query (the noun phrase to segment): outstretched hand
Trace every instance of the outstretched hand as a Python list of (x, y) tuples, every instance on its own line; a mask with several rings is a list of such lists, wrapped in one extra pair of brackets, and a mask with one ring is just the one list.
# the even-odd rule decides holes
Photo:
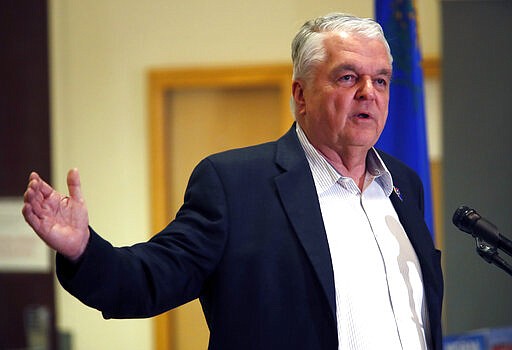
[(31, 173), (26, 191), (24, 195), (24, 205), (22, 211), (26, 221), (46, 244), (72, 261), (78, 260), (85, 250), (90, 234), (88, 227), (88, 212), (81, 191), (80, 177), (77, 169), (73, 169), (68, 172), (67, 181), (69, 196), (58, 193), (36, 173)]

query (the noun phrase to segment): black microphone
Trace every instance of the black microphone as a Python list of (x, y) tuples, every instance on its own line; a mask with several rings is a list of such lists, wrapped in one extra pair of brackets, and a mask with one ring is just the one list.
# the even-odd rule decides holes
[(502, 250), (509, 255), (512, 256), (512, 241), (500, 234), (497, 227), (487, 220), (483, 218), (473, 209), (466, 206), (460, 206), (455, 212), (452, 219), (453, 224), (463, 231), (472, 235), (473, 237), (478, 238), (495, 247)]

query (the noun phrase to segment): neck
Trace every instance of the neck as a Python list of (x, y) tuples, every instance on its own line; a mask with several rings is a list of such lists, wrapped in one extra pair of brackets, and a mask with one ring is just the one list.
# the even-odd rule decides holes
[(366, 158), (369, 150), (363, 150), (359, 148), (345, 150), (342, 152), (336, 152), (332, 150), (317, 148), (317, 149), (339, 173), (345, 176), (352, 178), (362, 192), (366, 174)]

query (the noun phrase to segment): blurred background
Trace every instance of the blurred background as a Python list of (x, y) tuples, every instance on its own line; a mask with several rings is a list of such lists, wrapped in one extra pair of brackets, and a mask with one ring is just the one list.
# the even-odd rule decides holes
[[(129, 245), (149, 238), (173, 216), (192, 166), (210, 151), (277, 138), (293, 121), (282, 112), (284, 84), (271, 85), (268, 91), (244, 81), (235, 89), (214, 75), (221, 69), (243, 73), (249, 66), (261, 73), (268, 67), (290, 67), (290, 43), (297, 29), (309, 18), (335, 11), (374, 18), (374, 0), (280, 0), (217, 1), (123, 0), (5, 0), (0, 2), (0, 123), (0, 349), (28, 348), (27, 339), (38, 345), (37, 334), (52, 334), (45, 348), (76, 349), (205, 349), (208, 335), (197, 301), (155, 320), (103, 320), (99, 312), (85, 307), (65, 292), (54, 280), (50, 253), (23, 224), (20, 213), (21, 200), (30, 171), (36, 170), (60, 191), (66, 191), (65, 179), (68, 168), (79, 167), (92, 226), (115, 245)], [(446, 334), (455, 334), (480, 328), (512, 326), (512, 278), (496, 267), (485, 263), (475, 252), (474, 240), (451, 225), (451, 216), (458, 205), (469, 205), (496, 224), (504, 234), (512, 235), (511, 205), (509, 201), (512, 196), (511, 125), (512, 72), (511, 61), (512, 2), (504, 0), (468, 1), (417, 0), (416, 5), (425, 81), (425, 103), (436, 227), (436, 245), (442, 250), (446, 287), (444, 325)], [(219, 137), (228, 127), (209, 112), (217, 108), (225, 115), (232, 105), (231, 118), (254, 126), (251, 132), (229, 131), (238, 138), (228, 143), (202, 131), (207, 128)], [(167, 79), (169, 71), (180, 79), (196, 76), (200, 83), (158, 84), (159, 77)], [(180, 124), (174, 121), (154, 122), (154, 114), (165, 117), (182, 116)], [(241, 98), (220, 100), (227, 91)], [(212, 91), (208, 83), (210, 75), (213, 86), (220, 86), (221, 91)], [(277, 117), (260, 105), (275, 107)], [(240, 120), (244, 108), (252, 112)], [(255, 121), (260, 114), (271, 117)], [(173, 183), (164, 189), (161, 181)], [(166, 156), (173, 160), (163, 165)]]

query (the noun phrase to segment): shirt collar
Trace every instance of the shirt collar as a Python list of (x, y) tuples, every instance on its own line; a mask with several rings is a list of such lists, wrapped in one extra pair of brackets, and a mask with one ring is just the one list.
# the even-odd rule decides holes
[[(307, 138), (307, 137), (297, 122), (296, 127), (296, 132), (310, 166), (318, 193), (322, 193), (338, 182), (342, 183), (346, 183), (348, 178), (339, 173), (325, 158), (321, 153), (317, 151)], [(368, 153), (366, 161), (367, 177), (373, 178), (382, 189), (387, 196), (391, 195), (393, 188), (393, 183), (391, 174), (387, 168), (376, 150), (372, 147)]]

